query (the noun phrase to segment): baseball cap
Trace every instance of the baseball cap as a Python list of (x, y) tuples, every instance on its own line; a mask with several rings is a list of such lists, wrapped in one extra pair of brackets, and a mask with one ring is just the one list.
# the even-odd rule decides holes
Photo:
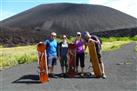
[(77, 32), (77, 35), (81, 35), (81, 32)]
[(63, 35), (63, 38), (66, 38), (66, 35)]
[(82, 34), (85, 36), (91, 37), (90, 33), (87, 31), (86, 31)]

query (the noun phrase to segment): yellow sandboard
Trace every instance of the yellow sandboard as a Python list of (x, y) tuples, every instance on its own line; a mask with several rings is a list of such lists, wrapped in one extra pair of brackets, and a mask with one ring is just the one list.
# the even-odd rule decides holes
[(89, 52), (91, 60), (89, 61), (91, 61), (94, 73), (94, 75), (98, 78), (102, 76), (102, 71), (100, 66), (99, 63), (96, 50), (95, 45), (95, 43), (91, 41), (88, 43)]

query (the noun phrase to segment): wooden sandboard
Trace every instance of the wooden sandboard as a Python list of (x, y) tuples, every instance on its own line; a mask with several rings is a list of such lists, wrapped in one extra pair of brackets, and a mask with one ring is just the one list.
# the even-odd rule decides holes
[(41, 43), (38, 43), (37, 48), (38, 54), (38, 58), (39, 70), (40, 70), (39, 74), (39, 78), (40, 82), (44, 83), (47, 82), (48, 82), (48, 72), (47, 61), (46, 54), (45, 50), (46, 48), (43, 42), (39, 42)]
[(74, 77), (76, 73), (75, 71), (76, 63), (76, 48), (75, 44), (69, 44), (68, 47), (68, 58), (69, 56), (68, 61), (68, 69), (67, 76), (70, 77)]
[(93, 70), (96, 77), (98, 78), (102, 76), (102, 71), (100, 66), (99, 63), (96, 50), (95, 45), (95, 43), (91, 41), (88, 43), (89, 52), (91, 60), (90, 60), (92, 64)]

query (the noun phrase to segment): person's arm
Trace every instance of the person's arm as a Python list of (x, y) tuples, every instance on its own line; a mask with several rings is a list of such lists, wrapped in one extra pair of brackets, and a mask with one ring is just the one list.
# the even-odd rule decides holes
[[(70, 60), (69, 53), (70, 50), (68, 48), (67, 56), (67, 60), (69, 60)], [(69, 61), (67, 61), (67, 62), (68, 62)]]
[(98, 37), (96, 36), (95, 35), (96, 41), (96, 43), (100, 44), (100, 41)]
[(84, 48), (85, 52), (87, 48), (87, 43), (85, 43), (85, 50)]
[(45, 40), (44, 43), (45, 46), (47, 44), (47, 40)]
[[(49, 42), (50, 41), (46, 40), (45, 39), (44, 44), (46, 48), (47, 49), (49, 46)], [(46, 50), (46, 51), (47, 51), (48, 50)]]
[(72, 42), (72, 44), (76, 44), (76, 40), (75, 38)]
[(89, 41), (90, 41), (100, 44), (100, 42), (98, 38), (95, 38), (98, 40), (89, 39)]
[(84, 51), (86, 51), (87, 47), (87, 43), (84, 39), (83, 41), (84, 45)]
[(58, 43), (57, 46), (57, 55), (60, 61), (60, 57), (61, 53), (60, 54), (61, 50), (60, 52), (61, 48), (61, 43)]
[(56, 53), (57, 51), (57, 57), (59, 57), (59, 43), (57, 41)]
[(44, 44), (46, 47), (46, 48), (49, 47), (49, 42), (50, 41), (46, 40), (45, 39)]

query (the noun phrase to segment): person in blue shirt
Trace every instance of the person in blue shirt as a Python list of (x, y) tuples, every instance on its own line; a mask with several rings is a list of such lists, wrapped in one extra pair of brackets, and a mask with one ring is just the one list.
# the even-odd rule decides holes
[(45, 40), (44, 43), (46, 46), (47, 60), (48, 67), (49, 71), (49, 75), (50, 77), (54, 77), (55, 76), (54, 73), (54, 66), (56, 65), (57, 57), (57, 47), (56, 34), (55, 32), (52, 32), (49, 39)]

